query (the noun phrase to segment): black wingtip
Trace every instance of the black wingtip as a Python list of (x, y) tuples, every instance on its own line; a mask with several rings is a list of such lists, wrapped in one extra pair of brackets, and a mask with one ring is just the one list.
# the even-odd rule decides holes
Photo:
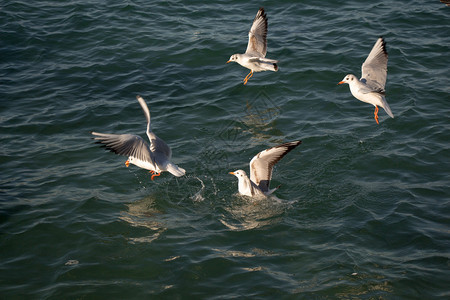
[(114, 149), (106, 145), (99, 141), (100, 142), (95, 142), (95, 144), (100, 144), (99, 148), (103, 148), (106, 152), (107, 151), (120, 155), (117, 151), (117, 150)]
[(286, 154), (295, 148), (303, 142), (300, 140), (297, 141), (287, 142), (274, 147), (286, 147), (287, 149), (286, 153), (284, 154)]
[(264, 18), (267, 23), (267, 16), (263, 7), (260, 7), (256, 15), (255, 20), (259, 17), (260, 17)]
[(286, 145), (292, 145), (297, 146), (301, 144), (303, 142), (300, 140), (295, 141), (286, 143)]
[(386, 48), (387, 43), (386, 42), (383, 36), (379, 36), (379, 37), (382, 41), (382, 49), (385, 54), (388, 55)]

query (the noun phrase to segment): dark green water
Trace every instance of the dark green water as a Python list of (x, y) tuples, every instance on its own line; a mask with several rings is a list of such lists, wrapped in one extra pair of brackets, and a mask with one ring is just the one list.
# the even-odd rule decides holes
[[(5, 1), (0, 4), (0, 166), (0, 298), (87, 299), (179, 298), (206, 299), (252, 298), (273, 299), (441, 299), (450, 298), (450, 205), (449, 201), (450, 141), (450, 8), (437, 1), (356, 1), (343, 3), (332, 1), (264, 1), (256, 4), (233, 1), (98, 1)], [(141, 134), (145, 138), (145, 118), (134, 96), (141, 94), (149, 104), (153, 130), (173, 148), (173, 161), (187, 170), (186, 176), (177, 178), (165, 173), (152, 182), (147, 171), (123, 165), (126, 158), (106, 152), (92, 142), (89, 131)], [(347, 86), (335, 85), (348, 73), (360, 74), (360, 67), (379, 35), (385, 36), (389, 53), (387, 99), (396, 118), (391, 119), (380, 109), (380, 126), (373, 120), (373, 107), (353, 98)], [(275, 167), (272, 186), (282, 184), (275, 198), (256, 202), (237, 196), (237, 180), (227, 172), (242, 168), (248, 171), (248, 162), (259, 151), (283, 142), (300, 139), (304, 142)], [(241, 83), (248, 71), (236, 64), (224, 64), (232, 54), (245, 51), (248, 30), (259, 6), (264, 6), (269, 17), (268, 58), (280, 59), (279, 72), (256, 73), (246, 86)]]

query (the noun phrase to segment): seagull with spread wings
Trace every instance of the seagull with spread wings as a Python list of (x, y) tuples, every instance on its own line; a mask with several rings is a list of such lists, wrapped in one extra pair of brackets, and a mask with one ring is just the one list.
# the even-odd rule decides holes
[(343, 80), (338, 83), (339, 84), (348, 83), (353, 96), (359, 100), (373, 105), (375, 106), (374, 117), (378, 125), (379, 124), (378, 117), (378, 106), (382, 107), (391, 118), (395, 118), (385, 98), (385, 85), (387, 77), (387, 70), (388, 54), (386, 50), (386, 43), (381, 36), (377, 41), (366, 59), (362, 65), (362, 77), (358, 80), (356, 76), (352, 74), (346, 75)]
[(301, 144), (301, 141), (293, 141), (276, 146), (262, 151), (255, 155), (250, 162), (250, 177), (249, 179), (245, 171), (239, 170), (228, 173), (234, 175), (238, 178), (238, 189), (240, 194), (245, 196), (256, 197), (267, 196), (273, 193), (279, 186), (277, 188), (271, 189), (269, 187), (272, 176), (272, 171), (275, 164), (279, 161), (289, 152)]
[(109, 134), (94, 132), (90, 133), (96, 137), (94, 139), (99, 143), (106, 147), (106, 149), (119, 155), (128, 156), (128, 160), (124, 163), (128, 167), (130, 163), (144, 169), (150, 170), (152, 181), (155, 176), (160, 176), (161, 172), (166, 171), (178, 177), (185, 175), (185, 170), (170, 162), (172, 152), (169, 146), (152, 132), (150, 128), (150, 112), (145, 101), (141, 96), (136, 96), (146, 117), (147, 121), (147, 130), (146, 132), (150, 142), (150, 145), (139, 136), (131, 134)]
[(253, 75), (253, 72), (258, 72), (270, 70), (271, 71), (278, 71), (277, 60), (265, 58), (267, 51), (267, 30), (268, 26), (267, 17), (264, 8), (260, 8), (256, 15), (249, 33), (248, 45), (245, 54), (233, 54), (227, 62), (236, 62), (242, 66), (251, 70), (251, 72), (244, 78), (244, 86), (248, 81)]

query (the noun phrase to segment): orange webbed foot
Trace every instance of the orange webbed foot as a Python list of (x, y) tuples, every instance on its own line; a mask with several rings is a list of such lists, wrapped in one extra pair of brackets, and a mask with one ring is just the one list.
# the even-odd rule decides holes
[(152, 182), (153, 181), (155, 177), (162, 175), (160, 174), (162, 173), (158, 173), (156, 172), (150, 171), (153, 175), (151, 177)]
[(244, 81), (244, 85), (246, 85), (248, 81), (253, 75), (253, 71), (252, 71), (245, 77)]
[(379, 124), (378, 117), (378, 110), (379, 110), (377, 106), (375, 106), (374, 117), (375, 121), (376, 119), (377, 124)]

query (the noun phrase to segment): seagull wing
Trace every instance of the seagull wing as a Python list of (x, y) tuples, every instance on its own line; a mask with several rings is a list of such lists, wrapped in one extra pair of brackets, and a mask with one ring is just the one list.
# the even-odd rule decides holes
[(150, 151), (149, 146), (141, 137), (131, 134), (107, 134), (103, 133), (91, 132), (91, 134), (95, 136), (94, 140), (97, 140), (97, 143), (104, 145), (106, 149), (117, 154), (130, 157), (131, 156), (143, 161), (153, 162)]
[(153, 135), (154, 138), (150, 139), (150, 149), (153, 155), (155, 162), (160, 166), (164, 166), (171, 159), (172, 153), (172, 152), (169, 146), (161, 139), (154, 134)]
[(267, 50), (267, 30), (268, 26), (267, 17), (264, 11), (264, 8), (260, 8), (254, 20), (251, 28), (249, 32), (249, 36), (248, 45), (245, 53), (252, 56), (261, 57), (265, 57)]
[(385, 85), (387, 76), (387, 70), (388, 54), (386, 50), (386, 43), (381, 36), (377, 41), (366, 59), (362, 65), (362, 74), (361, 81), (366, 83), (366, 85), (372, 89), (372, 90), (383, 94), (385, 89)]
[(269, 192), (269, 184), (271, 179), (273, 166), (280, 160), (289, 152), (300, 144), (301, 144), (301, 141), (295, 141), (282, 144), (262, 151), (252, 158), (250, 165), (250, 180), (258, 186), (264, 192)]
[(172, 152), (170, 148), (163, 140), (156, 136), (156, 134), (151, 131), (151, 121), (150, 112), (145, 100), (139, 95), (136, 97), (139, 102), (144, 113), (147, 121), (147, 129), (146, 133), (149, 139), (150, 143), (150, 151), (155, 154), (154, 157), (157, 163), (161, 166), (166, 160), (170, 160)]

